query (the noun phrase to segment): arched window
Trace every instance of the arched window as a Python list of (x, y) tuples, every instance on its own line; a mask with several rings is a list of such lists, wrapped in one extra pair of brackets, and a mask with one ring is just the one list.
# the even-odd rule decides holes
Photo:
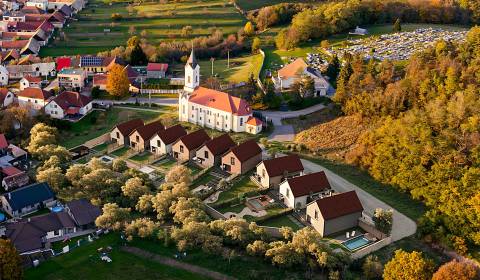
[(191, 77), (189, 75), (188, 77), (188, 83), (192, 82), (191, 81)]

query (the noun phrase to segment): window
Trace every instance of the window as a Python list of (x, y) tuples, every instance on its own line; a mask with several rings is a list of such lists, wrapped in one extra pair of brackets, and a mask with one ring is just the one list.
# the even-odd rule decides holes
[(55, 230), (53, 233), (54, 235), (58, 235), (59, 234), (59, 230)]
[(160, 147), (161, 147), (161, 141), (159, 140), (157, 140), (157, 146)]
[(139, 136), (137, 134), (136, 139), (137, 143), (139, 140)]
[(187, 81), (189, 83), (191, 83), (191, 78), (192, 77), (188, 76)]
[(194, 110), (194, 106), (192, 106), (192, 110)]
[(116, 134), (116, 138), (120, 138), (120, 133), (118, 131)]
[(183, 153), (184, 151), (184, 149), (183, 145), (180, 145), (180, 152)]
[(202, 113), (202, 108), (199, 109), (200, 113)]
[(232, 166), (235, 165), (235, 158), (233, 157), (230, 158), (230, 163)]
[(286, 191), (286, 197), (288, 198), (290, 193), (290, 189), (287, 188)]
[(185, 105), (183, 105), (182, 108), (183, 114), (185, 114)]
[(205, 159), (208, 159), (209, 158), (209, 154), (208, 151), (204, 151), (204, 155)]
[(202, 117), (199, 117), (199, 120), (202, 120)]
[(265, 178), (266, 173), (264, 168), (262, 171), (262, 178)]
[(192, 113), (192, 117), (193, 119), (193, 115)]
[(240, 118), (240, 126), (243, 126), (243, 118)]
[(314, 217), (317, 221), (318, 219), (318, 212), (319, 211), (315, 210)]

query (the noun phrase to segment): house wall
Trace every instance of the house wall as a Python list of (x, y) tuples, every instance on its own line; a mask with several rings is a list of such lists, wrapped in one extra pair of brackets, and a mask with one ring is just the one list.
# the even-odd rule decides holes
[(165, 145), (158, 135), (156, 135), (150, 140), (150, 144), (151, 152), (157, 155), (163, 155), (171, 152), (172, 150), (172, 146), (170, 143), (169, 145)]
[(294, 197), (294, 196), (288, 183), (288, 181), (284, 181), (284, 182), (280, 184), (279, 191), (284, 197), (284, 201), (285, 205), (291, 208), (302, 208), (306, 207), (308, 195), (298, 197)]
[(0, 66), (0, 85), (5, 86), (3, 85), (8, 85), (8, 79), (9, 77), (8, 72), (6, 68), (2, 66)]
[[(324, 230), (325, 222), (320, 212), (318, 205), (315, 203), (311, 203), (307, 206), (306, 211), (307, 222), (308, 220), (313, 227), (323, 238), (324, 234)], [(317, 213), (317, 219), (315, 219), (315, 210)]]
[(45, 107), (45, 113), (49, 115), (50, 115), (50, 117), (58, 119), (63, 119), (65, 115), (63, 109), (54, 101), (50, 101)]
[(124, 137), (120, 131), (116, 126), (110, 133), (110, 139), (111, 141), (116, 143), (120, 146), (122, 146), (126, 145), (126, 146), (130, 145), (129, 139), (128, 135), (127, 137)]
[(93, 108), (92, 103), (92, 102), (91, 102), (84, 106), (85, 107), (80, 108), (79, 113), (83, 115), (87, 115), (92, 109)]
[(260, 153), (242, 163), (241, 170), (241, 174), (244, 174), (253, 169), (257, 166), (256, 165), (262, 161), (262, 154)]
[(34, 109), (36, 110), (40, 110), (46, 106), (47, 102), (44, 100), (40, 99), (36, 99), (19, 96), (17, 99), (20, 106), (24, 107), (28, 107), (29, 106)]
[(154, 78), (156, 79), (165, 78), (165, 72), (163, 71), (147, 71), (147, 78)]
[[(172, 150), (174, 157), (175, 158), (176, 158), (178, 162), (184, 162), (189, 160), (195, 156), (195, 151), (189, 151), (182, 141), (178, 141), (172, 145)], [(183, 152), (181, 151), (182, 149), (183, 151)]]
[(16, 217), (23, 216), (30, 213), (37, 211), (42, 205), (42, 203), (47, 207), (54, 206), (52, 205), (56, 204), (56, 200), (52, 198), (44, 201), (41, 203), (40, 202), (30, 205), (18, 210), (12, 210), (10, 205), (7, 200), (5, 196), (1, 196), (2, 208), (2, 209), (10, 215)]
[(348, 229), (354, 227), (358, 226), (358, 219), (362, 216), (362, 211), (343, 216), (333, 219), (325, 221), (324, 231), (324, 235), (329, 235), (333, 233)]
[(10, 92), (8, 92), (7, 96), (6, 96), (2, 105), (2, 107), (6, 107), (13, 103), (14, 99), (14, 94)]
[(149, 142), (144, 140), (137, 131), (134, 131), (129, 137), (130, 147), (137, 151), (144, 151), (145, 149), (149, 149)]
[[(244, 162), (240, 162), (237, 157), (232, 153), (234, 152), (230, 152), (228, 153), (222, 157), (222, 166), (230, 166), (230, 170), (228, 172), (232, 174), (244, 174), (254, 168), (255, 168), (258, 163), (262, 161), (262, 157), (261, 153), (252, 157)], [(234, 165), (231, 165), (231, 160), (232, 156), (234, 159)]]
[[(257, 167), (256, 173), (260, 178), (260, 183), (265, 187), (273, 187), (275, 188), (279, 186), (284, 180), (285, 179), (283, 173), (282, 175), (270, 177), (267, 172), (265, 168), (264, 164), (262, 161)], [(299, 172), (287, 173), (287, 178), (298, 176), (302, 174), (302, 171)]]
[(252, 125), (248, 124), (246, 126), (246, 132), (252, 134), (256, 135), (257, 134), (261, 132), (262, 128), (262, 126), (261, 125), (257, 126)]
[[(201, 160), (201, 165), (208, 168), (208, 167), (212, 167), (215, 165), (220, 163), (221, 159), (221, 157), (217, 157), (215, 158), (214, 156), (207, 147), (206, 145), (203, 145), (201, 148), (196, 151), (196, 157)], [(205, 157), (205, 153), (207, 153), (208, 157)]]

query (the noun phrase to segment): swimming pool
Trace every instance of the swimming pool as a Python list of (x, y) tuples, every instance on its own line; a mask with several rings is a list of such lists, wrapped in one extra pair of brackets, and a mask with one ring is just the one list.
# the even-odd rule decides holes
[(360, 248), (365, 246), (371, 242), (362, 235), (359, 236), (348, 240), (347, 240), (341, 243), (346, 247), (351, 251), (354, 251)]
[(55, 213), (61, 212), (63, 211), (63, 207), (59, 205), (55, 206), (50, 210)]

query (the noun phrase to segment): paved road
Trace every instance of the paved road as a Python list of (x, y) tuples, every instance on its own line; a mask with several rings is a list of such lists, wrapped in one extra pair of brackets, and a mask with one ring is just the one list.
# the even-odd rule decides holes
[(373, 216), (374, 210), (377, 208), (390, 209), (394, 209), (393, 219), (392, 238), (393, 242), (412, 235), (416, 232), (417, 227), (415, 222), (382, 201), (373, 196), (359, 187), (351, 183), (340, 176), (317, 164), (307, 160), (301, 160), (307, 172), (313, 172), (324, 171), (333, 189), (337, 192), (343, 192), (355, 190), (365, 210), (364, 210), (368, 215)]
[(140, 97), (138, 98), (132, 97), (125, 100), (103, 100), (97, 99), (96, 98), (95, 103), (100, 104), (134, 104), (138, 102), (139, 103), (149, 103), (150, 101), (155, 104), (165, 106), (178, 106), (178, 99), (176, 98), (151, 98), (151, 101), (147, 98)]

